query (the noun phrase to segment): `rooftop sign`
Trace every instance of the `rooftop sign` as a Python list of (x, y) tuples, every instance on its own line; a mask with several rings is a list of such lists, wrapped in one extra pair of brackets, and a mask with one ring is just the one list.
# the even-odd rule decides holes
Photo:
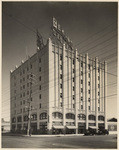
[(65, 42), (66, 46), (67, 46), (72, 49), (73, 49), (72, 41), (69, 39), (70, 38), (66, 36), (63, 29), (62, 28), (56, 19), (53, 17), (53, 27), (52, 28), (53, 34), (58, 40), (58, 42), (59, 40), (61, 44), (64, 44)]

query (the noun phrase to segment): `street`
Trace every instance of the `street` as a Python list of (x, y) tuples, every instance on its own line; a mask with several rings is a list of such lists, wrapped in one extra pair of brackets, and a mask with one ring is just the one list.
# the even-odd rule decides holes
[(11, 136), (5, 135), (3, 136), (2, 137), (2, 148), (80, 148), (99, 148), (106, 149), (117, 148), (117, 136), (115, 135), (109, 135), (87, 136), (76, 135), (66, 136), (68, 135), (64, 136), (45, 136), (33, 137), (15, 136)]

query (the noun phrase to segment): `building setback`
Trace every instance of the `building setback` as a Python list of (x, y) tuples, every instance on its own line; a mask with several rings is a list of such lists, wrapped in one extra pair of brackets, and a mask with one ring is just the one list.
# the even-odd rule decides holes
[[(66, 48), (65, 44), (60, 45), (56, 44), (50, 39), (49, 39), (46, 45), (42, 49), (38, 50), (33, 56), (28, 58), (25, 62), (22, 62), (20, 66), (15, 68), (15, 70), (10, 72), (10, 76), (11, 114), (11, 130), (15, 132), (16, 131), (26, 131), (28, 124), (28, 105), (30, 100), (31, 106), (30, 110), (31, 114), (31, 124), (32, 132), (40, 134), (47, 133), (53, 134), (54, 133), (84, 133), (85, 129), (92, 128), (97, 128), (102, 127), (107, 129), (106, 105), (107, 89), (107, 66), (106, 62), (102, 63), (99, 61), (97, 57), (94, 59), (89, 58), (88, 54), (85, 54), (85, 56), (81, 55), (78, 50), (71, 50)], [(32, 76), (32, 83), (30, 79), (30, 74), (34, 75)]]

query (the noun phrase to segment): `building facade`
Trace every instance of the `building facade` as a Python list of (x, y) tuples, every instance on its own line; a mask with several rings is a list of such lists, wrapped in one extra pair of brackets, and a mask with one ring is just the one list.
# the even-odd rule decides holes
[[(33, 56), (28, 58), (25, 62), (22, 62), (20, 66), (15, 68), (15, 70), (10, 72), (11, 109), (11, 131), (26, 131), (28, 124), (28, 108), (29, 100), (31, 104), (30, 109), (31, 116), (30, 114), (31, 121), (30, 125), (32, 129), (33, 133), (45, 134), (46, 133), (54, 134), (55, 133), (84, 133), (85, 129), (92, 128), (98, 129), (98, 128), (102, 127), (107, 129), (106, 105), (107, 89), (107, 66), (106, 62), (103, 63), (99, 61), (97, 57), (95, 59), (89, 58), (88, 54), (81, 55), (78, 50), (71, 50), (66, 48), (65, 44), (60, 45), (56, 44), (50, 39), (49, 39), (46, 45), (42, 49), (38, 50)], [(31, 83), (30, 76), (31, 72), (33, 76)]]

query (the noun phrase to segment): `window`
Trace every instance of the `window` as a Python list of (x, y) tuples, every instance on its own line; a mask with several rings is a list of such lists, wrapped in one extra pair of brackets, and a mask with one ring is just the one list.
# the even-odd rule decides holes
[(40, 116), (40, 120), (47, 119), (47, 113), (41, 113)]
[(60, 65), (60, 70), (62, 70), (62, 65)]
[(25, 85), (23, 85), (23, 89), (25, 89)]
[(61, 101), (60, 106), (62, 107), (63, 106)]
[(88, 73), (88, 77), (90, 78), (90, 73)]
[(90, 111), (90, 106), (88, 107), (89, 109)]
[(90, 94), (90, 90), (88, 90), (89, 95)]
[(73, 104), (73, 108), (75, 108), (75, 104)]
[(98, 97), (100, 94), (100, 92), (98, 92)]
[(75, 69), (73, 69), (73, 73), (75, 73)]
[(60, 74), (60, 79), (62, 79), (62, 74)]
[(20, 98), (22, 98), (22, 94), (20, 94)]
[(20, 113), (22, 113), (22, 109), (20, 109)]
[(83, 84), (83, 80), (81, 80), (81, 84)]
[(14, 98), (16, 101), (16, 96)]
[(29, 71), (29, 67), (27, 67), (27, 71)]
[(39, 72), (41, 72), (41, 66), (39, 69)]
[(27, 83), (27, 87), (29, 87), (29, 83)]
[(39, 58), (39, 63), (41, 63), (41, 58)]
[(32, 69), (32, 65), (30, 65), (31, 70)]
[(83, 109), (83, 105), (81, 105), (81, 109)]
[(39, 96), (40, 100), (41, 98), (41, 93)]
[(75, 99), (75, 95), (73, 95), (73, 101)]
[(41, 90), (41, 84), (39, 87), (39, 90)]
[(75, 119), (75, 115), (71, 113), (67, 113), (66, 115), (66, 119)]
[(20, 116), (18, 117), (17, 118), (17, 122), (21, 122), (22, 121), (22, 117)]
[(23, 100), (23, 104), (25, 104), (25, 100)]
[(60, 98), (62, 98), (62, 93), (60, 93)]
[(14, 93), (16, 93), (16, 90), (14, 90)]
[(88, 83), (89, 87), (90, 85), (90, 80)]
[(88, 64), (88, 68), (90, 71), (90, 64)]
[(100, 103), (100, 99), (98, 99), (98, 103)]
[(22, 101), (20, 101), (20, 105), (22, 105)]
[(83, 97), (81, 97), (81, 101), (83, 101)]
[(93, 115), (89, 115), (88, 118), (90, 120), (96, 120), (96, 117)]
[(83, 71), (81, 71), (81, 75), (83, 75)]
[(100, 107), (98, 107), (98, 111), (100, 111)]
[(24, 121), (28, 121), (28, 116), (26, 116), (28, 115), (24, 116)]
[(60, 55), (60, 60), (62, 60), (62, 55)]
[(100, 76), (98, 76), (98, 80), (100, 80)]
[(41, 107), (41, 102), (39, 105), (39, 110)]
[(86, 120), (86, 116), (83, 114), (79, 114), (78, 117), (80, 120)]
[(81, 67), (83, 67), (83, 61), (81, 61)]
[(100, 88), (100, 84), (98, 84), (98, 88)]
[(27, 91), (27, 95), (29, 95), (29, 91)]
[(31, 120), (37, 120), (37, 114), (32, 114), (31, 116)]
[(25, 81), (25, 78), (23, 78), (23, 81)]
[(60, 88), (62, 88), (62, 84), (60, 84)]
[(29, 79), (29, 75), (27, 75), (27, 79)]
[(73, 76), (73, 81), (74, 83), (75, 79)]
[(73, 85), (73, 91), (75, 91), (75, 87)]
[(81, 93), (83, 93), (83, 88), (81, 88)]
[(75, 60), (73, 58), (73, 64), (75, 64)]
[(89, 103), (90, 102), (90, 98), (88, 98)]
[(98, 74), (100, 72), (100, 68), (98, 68)]
[(41, 75), (39, 78), (39, 81), (41, 81)]
[(22, 72), (20, 72), (20, 77), (22, 74)]
[(20, 83), (22, 83), (22, 79), (20, 79)]

